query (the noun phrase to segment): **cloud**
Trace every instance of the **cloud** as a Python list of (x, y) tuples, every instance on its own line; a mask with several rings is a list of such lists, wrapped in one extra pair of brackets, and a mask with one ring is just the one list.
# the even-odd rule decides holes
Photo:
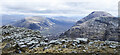
[(73, 15), (77, 16), (75, 15), (80, 16), (85, 16), (92, 12), (93, 11), (105, 11), (110, 13), (115, 16), (119, 15), (117, 14), (118, 12), (118, 0), (1, 0), (0, 5), (1, 9), (2, 8), (0, 12), (3, 14), (18, 14), (31, 15), (29, 14), (34, 15), (45, 15), (60, 16), (75, 16)]

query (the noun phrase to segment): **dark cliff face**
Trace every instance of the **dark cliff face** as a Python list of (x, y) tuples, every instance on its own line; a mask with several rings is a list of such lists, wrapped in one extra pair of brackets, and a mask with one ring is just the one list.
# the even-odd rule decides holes
[[(96, 15), (97, 14), (97, 15), (97, 17), (93, 16), (96, 18), (87, 18), (86, 22), (84, 19), (86, 18), (81, 19), (80, 21), (83, 20), (85, 21), (82, 23), (78, 23), (79, 21), (77, 23), (76, 22), (77, 25), (74, 26), (70, 29), (64, 33), (63, 34), (62, 33), (60, 37), (66, 37), (75, 38), (79, 37), (83, 38), (87, 38), (95, 40), (106, 40), (117, 41), (118, 39), (118, 34), (120, 34), (120, 33), (117, 32), (117, 30), (119, 25), (118, 21), (119, 23), (120, 20), (116, 17), (109, 16), (110, 14), (107, 15), (107, 12), (106, 15), (106, 16), (101, 15), (103, 16), (99, 15), (96, 13), (96, 14), (93, 15)], [(94, 13), (92, 11), (92, 13), (90, 15)], [(100, 13), (103, 14), (105, 15), (104, 13)]]

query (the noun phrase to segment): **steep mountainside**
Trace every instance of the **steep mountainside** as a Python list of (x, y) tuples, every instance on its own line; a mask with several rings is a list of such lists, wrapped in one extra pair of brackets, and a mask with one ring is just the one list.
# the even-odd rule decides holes
[(70, 27), (75, 23), (73, 22), (67, 22), (55, 20), (50, 18), (38, 16), (35, 16), (31, 17), (26, 17), (26, 18), (16, 22), (11, 25), (18, 27), (23, 27), (28, 28), (34, 30), (40, 30), (42, 35), (50, 35), (48, 34), (54, 35), (58, 35), (63, 32), (67, 30), (68, 28), (69, 30), (69, 26)]
[(78, 37), (87, 38), (95, 40), (97, 39), (98, 40), (113, 40), (117, 41), (118, 39), (118, 34), (120, 34), (120, 33), (117, 32), (119, 23), (117, 22), (120, 22), (120, 20), (116, 17), (111, 16), (110, 14), (105, 12), (97, 11), (98, 12), (93, 12), (87, 16), (87, 19), (86, 17), (77, 22), (75, 26), (74, 26), (70, 29), (64, 33), (60, 35), (62, 36), (59, 37), (67, 37), (74, 38)]

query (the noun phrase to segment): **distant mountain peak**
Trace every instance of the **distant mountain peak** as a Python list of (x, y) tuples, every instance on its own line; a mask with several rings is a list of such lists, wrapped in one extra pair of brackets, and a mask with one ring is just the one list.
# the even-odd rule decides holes
[(104, 16), (109, 17), (113, 17), (111, 14), (104, 11), (94, 11), (87, 16), (77, 22), (76, 24), (80, 24), (93, 18), (98, 17), (103, 17)]
[(102, 16), (113, 16), (111, 14), (104, 11), (94, 11), (89, 15), (96, 15), (99, 16), (97, 15)]
[(35, 16), (31, 17), (24, 17), (26, 18), (12, 24), (14, 26), (19, 27), (23, 27), (35, 30), (42, 30), (53, 26), (51, 25), (54, 25), (54, 23), (50, 21), (50, 20), (45, 17), (38, 16)]

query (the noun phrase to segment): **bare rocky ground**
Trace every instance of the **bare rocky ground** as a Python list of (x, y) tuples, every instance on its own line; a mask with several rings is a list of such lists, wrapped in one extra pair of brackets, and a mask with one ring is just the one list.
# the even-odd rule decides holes
[(0, 45), (1, 43), (0, 48), (0, 53), (1, 51), (3, 55), (8, 53), (15, 54), (26, 54), (24, 53), (28, 54), (43, 53), (97, 53), (95, 54), (102, 53), (109, 53), (115, 55), (115, 54), (118, 55), (120, 54), (120, 44), (119, 42), (111, 41), (104, 41), (96, 40), (92, 41), (94, 40), (90, 40), (86, 38), (77, 38), (73, 39), (69, 38), (61, 38), (53, 40), (49, 40), (49, 38), (42, 36), (41, 36), (39, 31), (35, 31), (28, 29), (24, 28), (14, 27), (9, 25), (7, 26), (3, 26), (0, 28), (2, 33), (0, 35), (1, 35), (0, 38), (1, 36), (0, 43), (1, 41)]

